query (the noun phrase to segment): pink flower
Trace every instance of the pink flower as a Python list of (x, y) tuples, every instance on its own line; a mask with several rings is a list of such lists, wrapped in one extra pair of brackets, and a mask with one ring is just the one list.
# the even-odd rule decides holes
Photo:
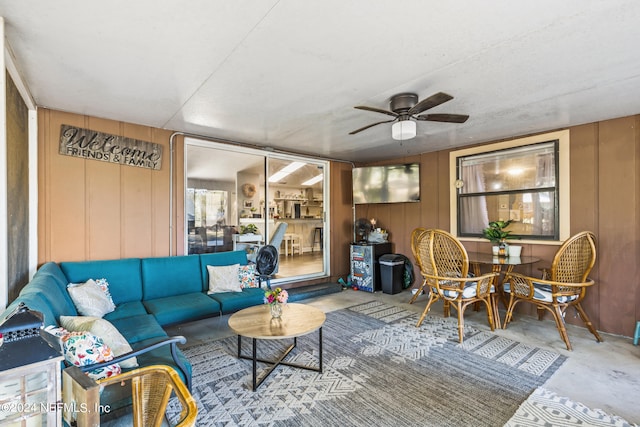
[(265, 292), (264, 299), (265, 304), (271, 304), (278, 303), (285, 304), (288, 299), (288, 292), (278, 287), (273, 290), (269, 290)]
[(277, 301), (280, 303), (286, 303), (288, 299), (288, 294), (286, 290), (282, 290), (278, 295), (277, 297)]

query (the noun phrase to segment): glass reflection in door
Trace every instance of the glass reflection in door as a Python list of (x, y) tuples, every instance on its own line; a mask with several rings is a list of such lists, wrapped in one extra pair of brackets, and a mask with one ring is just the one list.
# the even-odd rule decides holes
[(287, 277), (311, 274), (324, 272), (325, 261), (324, 240), (324, 164), (313, 162), (308, 159), (290, 158), (280, 158), (273, 156), (268, 159), (268, 214), (275, 224), (286, 223), (286, 230), (282, 239), (280, 254), (279, 276)]
[(279, 250), (279, 265), (274, 284), (280, 279), (284, 281), (301, 276), (324, 275), (327, 255), (324, 243), (324, 177), (325, 163), (273, 155), (267, 156), (257, 150), (233, 148), (224, 145), (186, 138), (186, 151), (187, 188), (185, 193), (186, 239), (189, 254), (245, 250), (249, 260), (254, 260), (261, 245), (272, 244)]

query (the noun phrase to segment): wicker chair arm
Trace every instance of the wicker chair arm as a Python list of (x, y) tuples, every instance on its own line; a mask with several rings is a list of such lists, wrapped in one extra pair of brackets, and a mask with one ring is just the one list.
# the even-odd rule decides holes
[(168, 345), (170, 346), (171, 355), (176, 366), (181, 372), (186, 380), (186, 385), (189, 391), (191, 388), (191, 379), (187, 369), (183, 362), (179, 359), (177, 352), (177, 344), (185, 344), (187, 340), (184, 336), (175, 336), (171, 337), (162, 339), (162, 340), (133, 351), (125, 353), (115, 357), (109, 361), (79, 367), (82, 372), (87, 372), (121, 362), (130, 358), (138, 356), (161, 347)]
[[(435, 284), (434, 286), (442, 290), (458, 292), (456, 295), (462, 295), (467, 283), (476, 283), (476, 296), (489, 295), (490, 293), (492, 280), (500, 274), (496, 272), (492, 272), (480, 276), (470, 277), (455, 277), (441, 276), (425, 275), (427, 281)], [(448, 297), (443, 295), (444, 299), (453, 300), (459, 297)]]
[(505, 278), (505, 282), (507, 282), (509, 277), (513, 277), (522, 279), (528, 282), (532, 287), (534, 282), (537, 284), (544, 284), (552, 286), (574, 287), (577, 288), (591, 286), (595, 284), (595, 282), (593, 279), (589, 279), (585, 282), (576, 283), (560, 282), (531, 277), (518, 273), (512, 273), (507, 274)]
[(429, 279), (439, 281), (447, 281), (463, 283), (480, 281), (488, 279), (492, 279), (494, 277), (500, 274), (497, 272), (490, 272), (492, 273), (487, 273), (480, 276), (468, 277), (462, 277), (462, 278), (446, 276), (437, 276), (426, 274), (423, 276)]
[(180, 377), (174, 369), (165, 365), (150, 365), (107, 378), (95, 381), (102, 386), (120, 383), (127, 380), (132, 380), (131, 390), (134, 409), (134, 417), (133, 422), (135, 426), (145, 426), (155, 424), (159, 419), (163, 419), (170, 396), (176, 396), (180, 403), (182, 408), (180, 415), (180, 420), (176, 427), (190, 427), (195, 425), (198, 411), (196, 401), (182, 382)]

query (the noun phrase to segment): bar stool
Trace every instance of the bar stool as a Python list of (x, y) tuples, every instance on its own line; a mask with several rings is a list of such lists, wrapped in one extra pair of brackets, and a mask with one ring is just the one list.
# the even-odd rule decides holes
[(313, 236), (312, 245), (311, 243), (312, 252), (314, 252), (314, 250), (316, 242), (318, 242), (320, 247), (320, 250), (323, 250), (323, 227), (315, 227)]
[(302, 256), (301, 236), (298, 234), (288, 233), (283, 236), (284, 252), (286, 256), (290, 255), (294, 256), (297, 248), (298, 250), (298, 254)]
[(292, 256), (295, 255), (297, 248), (299, 256), (300, 255), (302, 255), (302, 239), (300, 235), (298, 234), (292, 234), (291, 237), (291, 252)]

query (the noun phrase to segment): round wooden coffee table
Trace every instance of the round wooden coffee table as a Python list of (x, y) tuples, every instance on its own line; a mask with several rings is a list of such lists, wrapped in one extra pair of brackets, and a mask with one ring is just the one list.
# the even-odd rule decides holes
[[(283, 307), (282, 317), (278, 319), (272, 319), (268, 305), (255, 306), (238, 311), (230, 316), (228, 322), (229, 326), (238, 336), (238, 358), (253, 360), (253, 391), (255, 391), (275, 368), (280, 365), (284, 365), (318, 372), (322, 372), (322, 327), (326, 319), (325, 313), (314, 307), (302, 304), (289, 303)], [(317, 330), (319, 334), (319, 349), (318, 366), (309, 366), (283, 361), (297, 345), (297, 338)], [(284, 339), (293, 338), (293, 344), (282, 353), (277, 360), (266, 360), (257, 357), (257, 340)], [(252, 338), (252, 356), (242, 355), (242, 337)], [(257, 381), (257, 362), (266, 363), (271, 365), (261, 378)]]

